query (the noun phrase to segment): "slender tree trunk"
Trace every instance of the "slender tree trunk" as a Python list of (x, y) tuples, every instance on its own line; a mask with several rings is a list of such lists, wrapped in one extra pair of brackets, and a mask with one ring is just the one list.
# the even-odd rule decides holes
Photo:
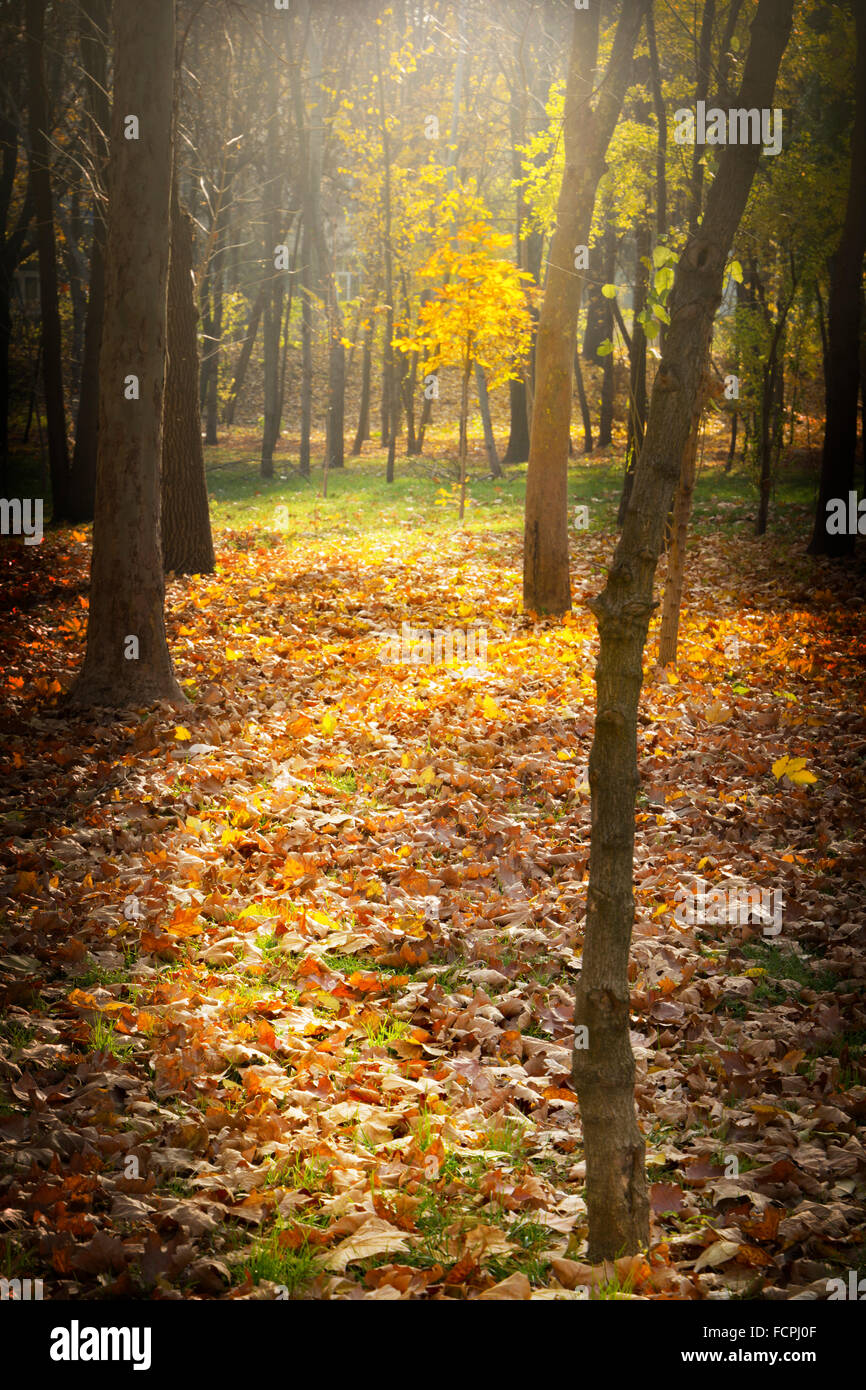
[(302, 320), (301, 327), (302, 355), (301, 405), (301, 431), (299, 457), (299, 470), (302, 476), (309, 477), (311, 465), (312, 393), (313, 383), (313, 327), (311, 239), (307, 225), (305, 221), (302, 242), (301, 307)]
[(647, 341), (643, 326), (638, 317), (646, 308), (648, 294), (649, 272), (643, 258), (649, 259), (651, 248), (649, 225), (641, 220), (636, 231), (636, 267), (634, 307), (631, 340), (629, 406), (626, 453), (626, 466), (617, 524), (621, 529), (631, 492), (635, 470), (645, 431), (647, 401), (646, 374)]
[(499, 461), (492, 424), (488, 392), (484, 371), (476, 361), (475, 368), (476, 385), (484, 433), (485, 445), (492, 477), (502, 477), (502, 471)]
[(10, 380), (9, 375), (9, 352), (11, 340), (11, 300), (14, 272), (18, 265), (24, 250), (25, 240), (34, 214), (35, 206), (32, 162), (28, 168), (28, 174), (23, 201), (13, 231), (7, 235), (6, 226), (15, 183), (19, 144), (19, 131), (14, 122), (0, 110), (0, 214), (0, 229), (2, 236), (0, 247), (0, 488), (5, 494), (8, 480), (8, 428)]
[(472, 372), (472, 335), (470, 334), (466, 347), (462, 377), (461, 392), (461, 403), (459, 433), (460, 498), (459, 509), (459, 518), (461, 525), (464, 519), (467, 472), (469, 384)]
[(70, 518), (70, 466), (64, 402), (61, 332), (49, 138), (48, 104), (44, 70), (45, 0), (27, 0), (26, 21), (29, 88), (29, 127), (36, 213), (43, 351), (42, 356), (52, 500), (52, 517), (55, 522)]
[(596, 190), (604, 169), (605, 155), (622, 103), (632, 66), (632, 54), (646, 6), (638, 1), (623, 8), (616, 32), (610, 63), (593, 107), (588, 98), (595, 86), (599, 31), (599, 5), (575, 12), (564, 116), (565, 165), (557, 210), (557, 226), (550, 247), (546, 289), (539, 322), (525, 516), (523, 596), (525, 611), (560, 616), (570, 609), (567, 485), (573, 354), (583, 277), (575, 273), (576, 247), (588, 245)]
[(188, 574), (213, 572), (215, 565), (198, 406), (199, 364), (198, 360), (197, 313), (193, 277), (194, 225), (191, 216), (180, 207), (175, 173), (171, 212), (171, 245), (167, 308), (167, 353), (161, 483), (161, 533), (164, 571)]
[(250, 317), (236, 367), (232, 384), (223, 417), (225, 425), (229, 426), (233, 425), (238, 400), (242, 390), (262, 315), (265, 299), (265, 289), (260, 289), (250, 313)]
[(592, 422), (579, 353), (575, 347), (574, 360), (574, 369), (581, 412), (584, 439), (583, 454), (591, 454), (593, 447)]
[(658, 643), (658, 665), (665, 667), (677, 661), (678, 634), (685, 570), (685, 561), (696, 474), (697, 449), (706, 387), (705, 379), (697, 394), (693, 410), (692, 423), (683, 456), (681, 471), (675, 497), (672, 526)]
[(384, 229), (383, 246), (385, 271), (386, 319), (383, 368), (383, 421), (382, 444), (387, 445), (386, 482), (394, 482), (396, 445), (400, 408), (398, 384), (396, 380), (395, 353), (392, 342), (394, 331), (394, 278), (392, 232), (391, 163), (390, 135), (388, 130), (380, 44), (378, 38), (376, 47), (380, 126), (383, 156), (384, 186)]
[[(614, 414), (614, 381), (614, 353), (610, 352), (603, 359), (600, 405), (598, 446), (602, 448), (607, 447), (612, 443), (612, 430)], [(605, 283), (613, 282), (616, 271), (616, 257), (617, 241), (615, 232), (612, 227), (607, 227), (603, 240), (604, 265), (602, 271), (602, 276)], [(604, 339), (613, 342), (614, 315), (611, 300), (602, 299)]]
[(351, 451), (353, 457), (360, 455), (363, 443), (370, 438), (370, 410), (372, 359), (372, 348), (374, 321), (371, 313), (365, 330), (362, 359), (361, 395), (357, 430)]
[(111, 117), (108, 90), (108, 32), (110, 20), (110, 0), (82, 0), (80, 12), (80, 45), (90, 129), (90, 140), (96, 189), (93, 201), (93, 229), (90, 260), (89, 290), (84, 335), (84, 349), (71, 475), (71, 509), (75, 521), (90, 521), (94, 517), (99, 410), (99, 367), (105, 294), (106, 184), (108, 161), (107, 141)]
[(859, 374), (861, 280), (866, 241), (866, 8), (858, 3), (854, 8), (857, 39), (855, 112), (851, 151), (851, 167), (847, 207), (842, 236), (833, 262), (828, 315), (828, 352), (826, 382), (826, 420), (819, 492), (813, 532), (808, 553), (841, 557), (853, 552), (856, 536), (848, 534), (833, 534), (828, 531), (828, 502), (839, 497), (846, 501), (854, 485)]
[[(118, 3), (115, 7), (115, 94), (111, 134), (109, 227), (106, 255), (106, 295), (100, 370), (100, 407), (97, 486), (87, 644), (83, 667), (70, 697), (73, 707), (146, 705), (162, 699), (186, 703), (173, 674), (164, 627), (164, 584), (160, 537), (160, 467), (163, 427), (174, 73), (174, 0), (149, 0), (146, 5)], [(136, 113), (141, 131), (137, 141), (124, 138), (125, 114)], [(130, 397), (130, 375), (138, 379), (139, 399)]]
[[(669, 306), (671, 321), (661, 363), (654, 382), (645, 440), (624, 525), (603, 592), (591, 605), (599, 626), (601, 646), (596, 673), (597, 709), (589, 772), (591, 795), (591, 842), (584, 952), (576, 995), (573, 1070), (583, 1128), (587, 1170), (586, 1193), (589, 1221), (588, 1259), (595, 1261), (637, 1251), (648, 1239), (648, 1204), (644, 1164), (645, 1148), (634, 1107), (635, 1066), (629, 1038), (629, 950), (633, 922), (634, 820), (637, 787), (637, 716), (642, 677), (642, 660), (653, 603), (653, 583), (669, 508), (678, 479), (717, 307), (721, 301), (725, 264), (749, 195), (761, 150), (757, 145), (724, 146), (698, 235), (688, 241), (677, 268)], [(790, 33), (793, 0), (759, 0), (737, 106), (771, 108), (778, 67)]]

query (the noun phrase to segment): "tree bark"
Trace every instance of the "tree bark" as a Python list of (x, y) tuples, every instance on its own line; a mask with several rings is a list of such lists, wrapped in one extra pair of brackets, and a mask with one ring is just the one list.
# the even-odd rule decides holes
[(853, 488), (857, 433), (857, 404), (859, 379), (861, 279), (866, 242), (866, 10), (860, 3), (854, 7), (857, 40), (854, 125), (852, 135), (850, 180), (844, 228), (833, 263), (828, 311), (828, 346), (826, 370), (826, 421), (817, 509), (808, 553), (840, 557), (852, 553), (857, 538), (851, 534), (829, 534), (827, 504), (832, 498), (846, 499)]
[(476, 362), (475, 367), (476, 385), (485, 441), (485, 446), (492, 477), (502, 477), (502, 471), (499, 460), (493, 431), (488, 393), (485, 375), (480, 365)]
[(266, 290), (260, 289), (253, 304), (246, 332), (238, 359), (223, 418), (225, 426), (233, 425), (238, 400), (243, 386), (262, 315)]
[(193, 277), (194, 225), (191, 216), (180, 207), (175, 174), (171, 210), (171, 240), (167, 311), (167, 352), (161, 482), (161, 534), (164, 571), (184, 574), (213, 572), (215, 564), (198, 405), (199, 363), (198, 359), (197, 314)]
[[(109, 224), (106, 257), (106, 299), (100, 367), (100, 405), (97, 485), (87, 645), (83, 666), (70, 697), (72, 707), (146, 705), (161, 700), (186, 703), (173, 673), (164, 626), (164, 584), (160, 537), (160, 470), (163, 424), (174, 70), (174, 0), (148, 0), (147, 5), (115, 5), (115, 94), (111, 135)], [(139, 116), (139, 140), (125, 139), (123, 118), (130, 112)], [(138, 378), (140, 399), (127, 398), (130, 374)]]
[(570, 609), (567, 473), (572, 389), (572, 361), (583, 279), (575, 270), (575, 247), (588, 244), (596, 190), (604, 168), (605, 153), (619, 113), (632, 66), (632, 54), (646, 6), (639, 1), (624, 6), (617, 27), (609, 66), (594, 106), (589, 103), (599, 42), (599, 5), (575, 12), (566, 94), (564, 125), (565, 165), (557, 210), (557, 226), (550, 246), (547, 282), (539, 321), (525, 513), (523, 595), (525, 611), (560, 616)]
[(11, 298), (14, 272), (25, 252), (26, 237), (34, 211), (34, 190), (31, 163), (28, 168), (28, 175), (25, 193), (20, 212), (11, 233), (6, 232), (8, 214), (13, 192), (18, 158), (19, 132), (13, 121), (0, 110), (0, 229), (2, 233), (2, 246), (0, 250), (0, 486), (5, 496), (8, 470), (9, 366), (9, 351), (11, 340)]
[(685, 560), (696, 475), (697, 450), (706, 386), (705, 379), (698, 391), (693, 409), (692, 422), (684, 453), (674, 504), (672, 528), (658, 642), (658, 665), (665, 667), (677, 661), (678, 634), (685, 570)]
[(351, 451), (353, 457), (360, 455), (363, 443), (370, 438), (370, 411), (372, 360), (372, 347), (374, 324), (373, 315), (371, 311), (365, 331), (362, 358), (361, 394), (357, 429)]
[(80, 46), (90, 130), (90, 143), (96, 189), (93, 201), (93, 230), (91, 247), (89, 287), (84, 335), (84, 349), (72, 464), (71, 509), (75, 521), (90, 521), (94, 515), (98, 434), (99, 390), (99, 367), (105, 294), (106, 198), (106, 180), (109, 154), (107, 144), (111, 116), (108, 92), (108, 31), (110, 20), (110, 0), (82, 0), (80, 15)]
[(70, 466), (65, 414), (62, 360), (62, 341), (59, 306), (57, 262), (51, 177), (48, 107), (44, 68), (45, 24), (45, 0), (27, 0), (26, 21), (29, 86), (29, 126), (39, 262), (43, 376), (52, 498), (52, 518), (55, 522), (70, 519)]
[[(669, 306), (671, 321), (653, 390), (645, 440), (624, 525), (603, 592), (592, 604), (602, 642), (596, 672), (597, 710), (589, 770), (591, 794), (591, 845), (584, 952), (576, 994), (573, 1069), (584, 1133), (590, 1262), (634, 1252), (648, 1241), (648, 1207), (644, 1160), (645, 1148), (634, 1107), (635, 1064), (630, 1044), (628, 962), (634, 912), (633, 879), (635, 797), (637, 790), (637, 716), (642, 677), (642, 659), (653, 602), (653, 582), (670, 505), (679, 476), (730, 247), (745, 207), (761, 151), (759, 145), (724, 146), (699, 233), (688, 241), (677, 268)], [(790, 32), (793, 0), (759, 0), (738, 106), (771, 108), (779, 64)]]

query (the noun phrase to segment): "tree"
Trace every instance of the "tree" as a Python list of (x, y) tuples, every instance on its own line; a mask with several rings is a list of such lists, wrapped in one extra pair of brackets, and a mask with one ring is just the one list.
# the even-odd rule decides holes
[(52, 517), (55, 522), (70, 517), (70, 470), (63, 387), (62, 346), (50, 154), (48, 104), (44, 67), (45, 31), (45, 0), (27, 0), (26, 16), (29, 87), (29, 117), (30, 153), (34, 193), (39, 264), (42, 335), (42, 363), (52, 495)]
[(435, 372), (445, 365), (461, 367), (461, 401), (459, 434), (460, 500), (459, 519), (463, 522), (465, 505), (469, 386), (475, 366), (489, 372), (492, 387), (509, 380), (515, 368), (519, 371), (530, 341), (531, 323), (522, 284), (530, 277), (493, 253), (510, 245), (509, 237), (494, 233), (487, 224), (477, 219), (461, 226), (455, 236), (434, 251), (422, 273), (432, 281), (441, 283), (420, 310), (418, 333), (412, 338), (395, 338), (394, 346), (402, 350), (419, 350), (425, 353), (424, 373)]
[(198, 318), (193, 279), (194, 226), (191, 217), (180, 205), (176, 174), (172, 186), (171, 213), (171, 245), (167, 305), (167, 350), (161, 480), (161, 539), (164, 570), (180, 573), (212, 573), (215, 563), (210, 521), (198, 401), (199, 377), (197, 322)]
[(857, 43), (855, 81), (855, 108), (848, 201), (842, 236), (833, 261), (828, 318), (828, 343), (826, 393), (826, 423), (822, 457), (821, 478), (814, 526), (809, 553), (838, 556), (852, 552), (856, 536), (845, 532), (831, 533), (828, 529), (828, 502), (839, 497), (846, 500), (853, 485), (856, 446), (860, 343), (861, 280), (866, 241), (866, 13), (862, 4), (854, 4)]
[(573, 352), (583, 281), (575, 271), (581, 263), (578, 249), (588, 245), (596, 190), (604, 169), (605, 153), (618, 116), (629, 77), (632, 55), (645, 8), (643, 0), (623, 5), (608, 68), (593, 105), (590, 100), (599, 43), (599, 5), (575, 12), (563, 128), (565, 163), (557, 210), (557, 224), (550, 247), (547, 282), (539, 320), (525, 514), (523, 590), (524, 608), (540, 614), (562, 615), (570, 609), (567, 489), (567, 468), (571, 412)]
[[(596, 672), (597, 708), (589, 771), (591, 794), (591, 842), (584, 952), (576, 994), (573, 1075), (579, 1100), (587, 1167), (586, 1196), (589, 1220), (589, 1259), (596, 1260), (634, 1252), (648, 1241), (648, 1212), (643, 1137), (636, 1120), (634, 1100), (635, 1064), (630, 1044), (628, 961), (634, 913), (633, 878), (635, 796), (637, 791), (637, 716), (642, 677), (642, 660), (653, 603), (653, 583), (667, 519), (689, 433), (730, 247), (748, 198), (760, 154), (760, 145), (725, 145), (698, 232), (689, 239), (676, 268), (664, 353), (653, 385), (646, 435), (623, 528), (603, 592), (590, 604), (598, 623), (601, 646)], [(759, 0), (738, 102), (740, 108), (771, 108), (777, 72), (791, 29), (793, 0)]]
[(116, 4), (114, 13), (115, 79), (109, 174), (109, 223), (106, 256), (106, 295), (100, 367), (100, 418), (89, 620), (84, 664), (69, 698), (73, 707), (144, 705), (163, 698), (180, 703), (184, 699), (174, 676), (164, 627), (164, 582), (159, 530), (159, 482), (163, 432), (174, 71), (174, 0), (149, 0), (148, 5)]
[(105, 207), (105, 179), (108, 157), (107, 140), (110, 121), (110, 106), (108, 88), (108, 44), (109, 0), (82, 0), (79, 17), (81, 54), (89, 127), (93, 185), (93, 226), (82, 368), (72, 467), (74, 520), (92, 520), (94, 514), (98, 433), (99, 391), (99, 366), (104, 306), (104, 273), (106, 230)]

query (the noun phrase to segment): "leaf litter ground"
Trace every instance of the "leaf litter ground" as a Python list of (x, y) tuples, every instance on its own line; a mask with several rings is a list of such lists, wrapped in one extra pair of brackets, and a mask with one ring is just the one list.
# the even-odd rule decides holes
[[(573, 573), (575, 616), (534, 628), (519, 614), (519, 549), (515, 535), (467, 531), (435, 542), (416, 529), (394, 538), (279, 538), (223, 532), (218, 574), (169, 584), (168, 635), (191, 708), (69, 720), (61, 704), (83, 650), (88, 550), (83, 533), (59, 533), (34, 552), (17, 546), (6, 580), (0, 851), (3, 953), (0, 962), (0, 1259), (6, 1277), (42, 1277), (47, 1297), (477, 1299), (826, 1297), (826, 1280), (864, 1267), (866, 1064), (863, 847), (864, 754), (862, 571), (838, 604), (835, 573), (769, 542), (702, 539), (693, 546), (677, 672), (647, 666), (641, 710), (632, 1022), (640, 1119), (646, 1134), (653, 1217), (651, 1250), (606, 1266), (587, 1265), (580, 1119), (569, 1080), (573, 984), (580, 968), (589, 850), (588, 756), (592, 731), (596, 634), (586, 608), (614, 538), (582, 535)], [(784, 930), (769, 940), (758, 925), (687, 926), (675, 917), (676, 893), (701, 876), (709, 888), (748, 885), (784, 893)], [(381, 654), (404, 620), (421, 629), (485, 626), (488, 667), (387, 665)]]

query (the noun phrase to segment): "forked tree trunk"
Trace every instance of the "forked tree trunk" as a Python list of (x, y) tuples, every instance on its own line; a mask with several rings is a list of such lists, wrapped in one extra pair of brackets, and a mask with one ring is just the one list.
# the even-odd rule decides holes
[[(160, 537), (160, 468), (163, 428), (174, 71), (174, 0), (149, 0), (146, 5), (120, 3), (115, 6), (115, 94), (111, 133), (109, 226), (106, 256), (106, 297), (100, 367), (100, 407), (97, 486), (87, 646), (83, 667), (70, 697), (73, 707), (147, 705), (159, 700), (186, 703), (174, 676), (164, 627), (164, 584)], [(126, 113), (139, 116), (139, 140), (123, 137)], [(128, 398), (130, 375), (138, 378), (139, 399)]]
[(685, 560), (696, 475), (697, 450), (707, 382), (705, 372), (704, 379), (696, 397), (691, 427), (683, 456), (681, 472), (674, 503), (671, 543), (668, 554), (668, 565), (662, 607), (658, 648), (658, 665), (665, 667), (676, 662), (679, 624), (685, 569)]
[(632, 67), (632, 56), (646, 5), (640, 0), (623, 7), (614, 40), (610, 62), (594, 105), (589, 102), (598, 77), (595, 72), (599, 38), (599, 5), (575, 11), (563, 124), (565, 164), (557, 209), (557, 224), (550, 247), (547, 282), (539, 321), (525, 511), (523, 597), (525, 611), (562, 616), (570, 607), (567, 471), (571, 409), (573, 352), (583, 279), (575, 270), (576, 247), (588, 245), (597, 185), (605, 169), (605, 153), (616, 123)]
[(161, 533), (164, 570), (179, 573), (211, 573), (215, 567), (198, 405), (199, 370), (196, 304), (193, 279), (194, 224), (189, 214), (180, 207), (175, 176), (171, 213), (171, 238), (167, 322), (167, 355), (161, 483)]
[[(603, 592), (591, 605), (598, 622), (601, 646), (596, 673), (597, 709), (589, 772), (591, 795), (591, 842), (584, 952), (576, 994), (573, 1074), (579, 1100), (587, 1169), (586, 1194), (589, 1222), (588, 1259), (595, 1261), (637, 1251), (649, 1237), (644, 1138), (637, 1123), (634, 1100), (635, 1063), (630, 1044), (628, 962), (633, 919), (634, 819), (637, 787), (637, 716), (642, 677), (642, 659), (653, 602), (653, 583), (667, 517), (682, 462), (731, 244), (745, 207), (760, 154), (760, 146), (724, 146), (698, 234), (689, 239), (676, 270), (665, 349), (653, 387), (646, 436), (624, 525)], [(771, 108), (778, 67), (790, 32), (793, 0), (759, 0), (738, 106)]]

